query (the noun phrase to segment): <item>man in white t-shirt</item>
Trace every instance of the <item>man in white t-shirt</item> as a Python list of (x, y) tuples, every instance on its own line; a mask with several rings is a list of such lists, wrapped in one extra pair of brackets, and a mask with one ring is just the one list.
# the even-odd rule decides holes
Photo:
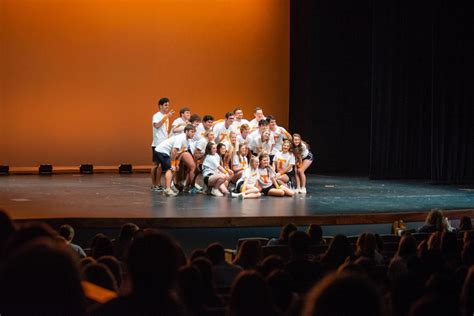
[[(190, 144), (190, 140), (194, 137), (195, 129), (192, 125), (187, 125), (184, 130), (184, 133), (170, 138), (159, 144), (155, 149), (157, 153), (158, 162), (161, 164), (162, 168), (165, 172), (165, 196), (176, 196), (177, 194), (171, 190), (171, 184), (173, 173), (174, 172), (179, 169), (179, 161), (184, 154), (188, 152)], [(194, 178), (194, 169), (189, 169), (189, 178)]]
[(271, 153), (271, 155), (275, 155), (277, 152), (282, 150), (282, 145), (284, 140), (287, 139), (291, 141), (292, 140), (292, 136), (290, 134), (286, 129), (282, 127), (277, 125), (276, 120), (272, 115), (268, 115), (266, 120), (269, 122), (269, 128), (270, 132), (275, 144)]
[(245, 124), (249, 125), (250, 123), (249, 121), (243, 118), (243, 112), (241, 108), (240, 107), (236, 107), (233, 112), (235, 119), (233, 124), (234, 130), (237, 134), (240, 134), (240, 130), (242, 125)]
[(258, 129), (257, 129), (249, 134), (247, 137), (247, 145), (250, 150), (255, 153), (256, 151), (257, 150), (253, 147), (253, 143), (254, 139), (259, 138), (264, 131), (269, 129), (268, 125), (269, 125), (268, 121), (266, 119), (264, 120), (260, 120), (258, 123)]
[(225, 120), (222, 122), (218, 123), (214, 125), (213, 130), (215, 134), (215, 143), (217, 144), (227, 140), (228, 142), (228, 138), (230, 134), (230, 132), (235, 132), (234, 128), (233, 127), (233, 123), (235, 118), (233, 113), (228, 111), (225, 115)]
[(201, 138), (205, 136), (205, 134), (207, 131), (212, 129), (214, 120), (214, 117), (210, 115), (204, 115), (203, 120), (202, 118), (202, 123), (199, 124), (196, 129), (196, 134), (198, 134)]
[(153, 135), (152, 150), (152, 154), (153, 166), (151, 170), (152, 184), (152, 190), (157, 191), (162, 191), (163, 189), (160, 184), (161, 180), (161, 175), (162, 169), (158, 162), (155, 149), (160, 143), (164, 141), (168, 138), (169, 118), (173, 115), (174, 111), (170, 109), (170, 102), (168, 98), (162, 98), (158, 101), (159, 111), (153, 115), (152, 121)]
[(175, 119), (172, 124), (171, 127), (170, 134), (173, 135), (178, 135), (183, 133), (186, 126), (186, 125), (190, 124), (189, 120), (191, 116), (191, 112), (189, 108), (185, 107), (184, 107), (180, 109), (179, 114), (180, 112), (180, 117)]
[(257, 129), (259, 125), (258, 124), (260, 121), (265, 119), (262, 108), (258, 107), (256, 107), (254, 111), (254, 115), (255, 117), (251, 122), (250, 120), (250, 125), (251, 131), (253, 131)]

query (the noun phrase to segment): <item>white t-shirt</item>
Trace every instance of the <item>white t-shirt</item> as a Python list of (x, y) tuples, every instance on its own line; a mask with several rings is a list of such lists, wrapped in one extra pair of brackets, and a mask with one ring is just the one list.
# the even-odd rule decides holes
[(214, 134), (215, 132), (215, 137), (216, 141), (219, 140), (221, 142), (225, 140), (229, 137), (230, 133), (231, 132), (235, 132), (233, 125), (230, 125), (227, 129), (225, 126), (225, 122), (221, 122), (217, 124), (213, 127)]
[(270, 136), (269, 140), (265, 142), (262, 142), (261, 136), (256, 137), (258, 138), (253, 139), (251, 144), (250, 146), (252, 151), (258, 153), (263, 152), (261, 151), (268, 153), (266, 154), (271, 154), (274, 143), (272, 137)]
[[(258, 125), (259, 121), (258, 122), (256, 118), (255, 118), (249, 122), (251, 130), (254, 129), (258, 129)], [(266, 117), (261, 118), (264, 119), (266, 119)]]
[(198, 141), (191, 145), (191, 150), (194, 156), (194, 154), (196, 149), (199, 149), (201, 152), (201, 154), (204, 154), (208, 143), (208, 139), (204, 137)]
[(201, 123), (196, 127), (195, 138), (197, 134), (199, 138), (201, 138), (205, 137), (206, 130), (202, 123)]
[(272, 168), (268, 167), (269, 168), (258, 168), (258, 181), (260, 185), (263, 189), (270, 187), (273, 184), (272, 179), (276, 174), (274, 170)]
[(250, 122), (249, 121), (245, 119), (241, 119), (240, 121), (236, 120), (235, 119), (232, 125), (235, 131), (239, 136), (240, 134), (240, 129), (243, 124), (246, 124), (250, 126)]
[[(295, 164), (295, 158), (293, 154), (289, 152), (285, 153), (278, 151), (275, 155), (273, 159), (274, 162), (276, 166), (276, 170), (279, 172), (286, 170), (289, 166), (294, 166)], [(289, 172), (294, 169), (292, 167), (288, 172)]]
[(206, 156), (203, 162), (203, 166), (202, 167), (203, 169), (202, 173), (204, 177), (208, 176), (208, 175), (216, 173), (218, 168), (220, 165), (221, 159), (220, 157), (217, 153), (213, 155), (206, 155)]
[(178, 154), (182, 153), (186, 151), (189, 145), (189, 141), (186, 136), (186, 134), (179, 134), (181, 135), (174, 136), (166, 140), (158, 145), (155, 149), (158, 152), (171, 156), (171, 152), (174, 147), (178, 150)]
[(249, 145), (249, 140), (251, 140), (251, 139), (248, 134), (245, 139), (240, 135), (238, 135), (237, 138), (237, 142), (239, 145), (240, 147), (240, 144), (244, 144)]
[(281, 151), (281, 149), (283, 142), (284, 139), (289, 139), (289, 135), (290, 135), (285, 128), (278, 126), (277, 126), (275, 130), (276, 131), (269, 131), (271, 132), (271, 136), (273, 139), (275, 143), (272, 153), (274, 155), (278, 152), (276, 151)]
[(233, 156), (232, 161), (232, 167), (237, 166), (238, 168), (238, 170), (244, 169), (245, 170), (248, 166), (248, 160), (246, 156), (242, 157), (237, 154)]
[(246, 168), (242, 174), (242, 177), (237, 181), (240, 182), (247, 180), (247, 186), (256, 186), (259, 176), (258, 173), (258, 169)]
[(173, 121), (171, 129), (173, 134), (174, 135), (178, 135), (184, 133), (184, 130), (183, 130), (179, 132), (174, 131), (173, 129), (177, 127), (181, 124), (186, 122), (180, 117), (178, 118), (177, 118)]
[(155, 128), (154, 123), (158, 123), (159, 122), (163, 119), (164, 115), (161, 111), (159, 111), (153, 115), (152, 121), (153, 135), (153, 141), (151, 146), (155, 147), (162, 142), (168, 138), (168, 133), (169, 119), (167, 118), (160, 127), (159, 129)]

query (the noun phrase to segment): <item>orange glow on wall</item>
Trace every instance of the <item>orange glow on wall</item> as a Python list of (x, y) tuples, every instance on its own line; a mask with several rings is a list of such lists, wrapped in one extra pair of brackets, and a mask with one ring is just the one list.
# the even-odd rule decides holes
[(288, 121), (289, 83), (289, 0), (30, 0), (0, 0), (0, 137), (0, 162), (15, 166), (34, 166), (44, 162), (59, 165), (76, 165), (86, 162), (102, 165), (111, 165), (127, 162), (150, 165), (151, 117), (157, 110), (157, 100), (166, 95), (177, 112), (183, 105), (202, 115), (211, 114), (219, 118), (237, 105), (241, 105), (247, 118), (252, 118), (252, 109), (258, 105), (264, 108), (265, 113), (275, 115), (284, 127)]

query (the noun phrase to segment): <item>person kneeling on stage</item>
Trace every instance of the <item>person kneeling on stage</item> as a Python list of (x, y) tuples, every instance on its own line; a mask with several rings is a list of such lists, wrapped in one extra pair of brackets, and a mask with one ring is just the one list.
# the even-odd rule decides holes
[(240, 199), (257, 198), (261, 196), (260, 190), (257, 186), (258, 180), (258, 175), (259, 159), (256, 157), (252, 157), (250, 161), (250, 167), (245, 168), (243, 172), (242, 177), (237, 181), (236, 188), (236, 192), (241, 193), (239, 197)]
[(279, 185), (276, 179), (276, 174), (274, 170), (270, 166), (269, 160), (269, 155), (265, 153), (259, 155), (259, 167), (258, 171), (259, 177), (258, 181), (264, 195), (275, 196), (280, 197), (287, 196), (294, 197), (294, 192), (290, 189), (284, 185)]
[(274, 170), (277, 171), (276, 177), (279, 183), (288, 184), (295, 175), (294, 168), (295, 162), (295, 158), (292, 152), (290, 152), (291, 143), (289, 140), (285, 140), (282, 145), (282, 151), (277, 151), (274, 157), (273, 162)]
[[(195, 129), (192, 125), (187, 125), (184, 130), (184, 134), (183, 134), (169, 138), (161, 143), (155, 148), (158, 160), (162, 167), (162, 170), (165, 171), (165, 196), (175, 196), (178, 194), (171, 190), (171, 183), (173, 174), (179, 167), (179, 161), (183, 154), (187, 152), (190, 140), (194, 137)], [(189, 168), (189, 176), (191, 180), (194, 176), (194, 168)]]
[(225, 195), (230, 194), (227, 188), (229, 182), (231, 178), (231, 176), (227, 170), (221, 165), (221, 156), (217, 152), (217, 145), (211, 141), (206, 147), (205, 156), (203, 163), (203, 174), (204, 182), (211, 190), (211, 194), (215, 196), (221, 197)]

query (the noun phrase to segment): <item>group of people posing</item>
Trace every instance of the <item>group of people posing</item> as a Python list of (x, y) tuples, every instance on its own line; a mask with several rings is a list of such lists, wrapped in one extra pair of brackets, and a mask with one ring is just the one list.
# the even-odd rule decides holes
[[(192, 194), (201, 192), (219, 196), (228, 196), (242, 198), (257, 198), (262, 195), (277, 196), (293, 196), (297, 194), (306, 194), (306, 170), (313, 162), (313, 155), (299, 134), (290, 134), (285, 128), (278, 126), (274, 116), (264, 116), (263, 110), (257, 106), (254, 111), (254, 119), (250, 121), (243, 118), (243, 111), (239, 107), (225, 114), (225, 118), (217, 121), (210, 115), (199, 116), (191, 113), (190, 108), (180, 108), (179, 117), (170, 122), (174, 112), (170, 107), (170, 99), (162, 98), (158, 101), (159, 111), (153, 115), (153, 138), (152, 149), (154, 166), (151, 171), (153, 191), (164, 191), (165, 196), (175, 196), (181, 191)], [(195, 182), (200, 173), (203, 178), (204, 188)], [(160, 185), (162, 173), (165, 173), (165, 186)]]

